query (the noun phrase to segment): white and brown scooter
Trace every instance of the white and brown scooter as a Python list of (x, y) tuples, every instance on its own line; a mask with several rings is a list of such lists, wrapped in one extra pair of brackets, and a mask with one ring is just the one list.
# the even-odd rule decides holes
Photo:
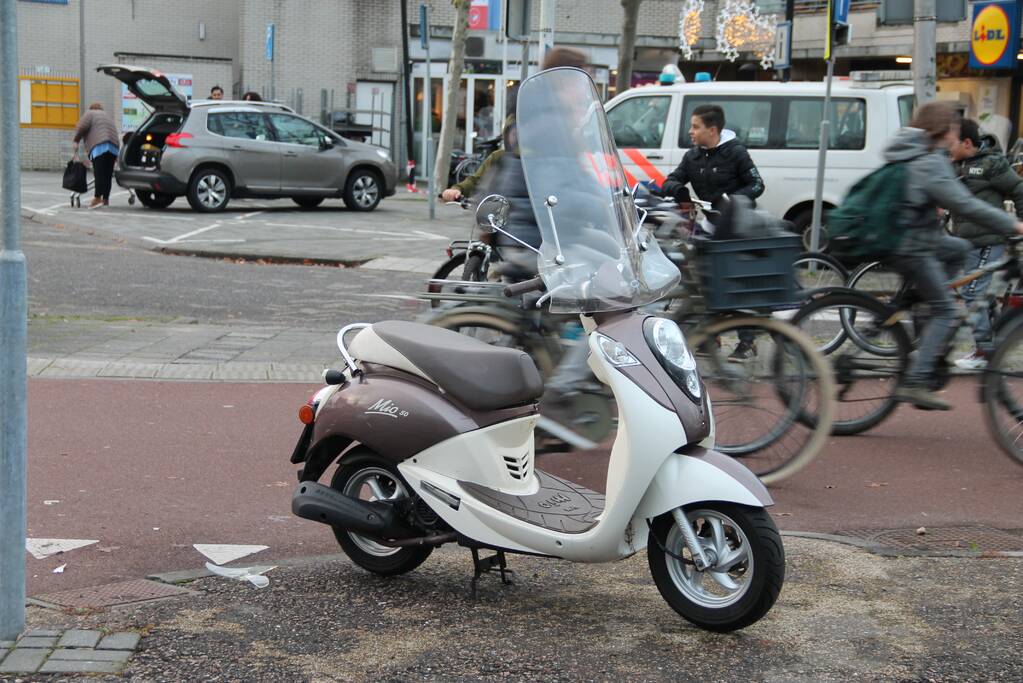
[[(673, 321), (636, 312), (674, 287), (679, 273), (637, 225), (635, 212), (593, 83), (584, 71), (557, 68), (526, 79), (519, 93), (519, 131), (524, 169), (545, 240), (539, 254), (541, 278), (505, 288), (508, 295), (546, 289), (539, 302), (559, 312), (578, 311), (588, 336), (591, 369), (615, 394), (619, 419), (604, 496), (535, 468), (533, 432), (543, 385), (533, 361), (520, 350), (494, 347), (445, 329), (398, 321), (345, 326), (337, 337), (346, 368), (325, 373), (328, 384), (301, 411), (306, 427), (291, 459), (303, 465), (293, 500), (294, 514), (330, 525), (344, 551), (359, 566), (384, 576), (408, 572), (422, 563), (436, 546), (452, 541), (472, 549), (477, 577), (492, 568), (505, 573), (505, 553), (525, 553), (581, 562), (607, 562), (631, 556), (646, 546), (652, 578), (667, 603), (686, 619), (708, 630), (727, 631), (748, 626), (768, 612), (779, 594), (784, 576), (784, 552), (778, 531), (764, 508), (773, 501), (756, 476), (732, 459), (714, 451), (712, 409), (682, 333)], [(476, 217), (481, 226), (501, 231), (508, 207), (504, 199), (493, 195), (481, 202)], [(558, 198), (553, 177), (575, 179)], [(329, 484), (317, 483), (336, 462)], [(546, 141), (561, 130), (557, 146)], [(497, 552), (480, 560), (483, 548)]]

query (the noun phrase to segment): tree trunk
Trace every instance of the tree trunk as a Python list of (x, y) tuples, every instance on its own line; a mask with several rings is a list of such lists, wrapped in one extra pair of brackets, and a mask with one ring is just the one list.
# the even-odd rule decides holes
[(447, 188), (452, 145), (457, 120), (459, 100), (458, 96), (461, 85), (461, 80), (464, 64), (465, 43), (468, 31), (468, 23), (470, 0), (451, 0), (456, 11), (451, 44), (451, 54), (448, 71), (448, 84), (445, 96), (444, 113), (434, 170), (435, 188)]
[(622, 32), (619, 48), (618, 71), (616, 82), (616, 94), (620, 94), (630, 87), (632, 75), (639, 8), (642, 0), (621, 0), (621, 4), (624, 10), (624, 16)]

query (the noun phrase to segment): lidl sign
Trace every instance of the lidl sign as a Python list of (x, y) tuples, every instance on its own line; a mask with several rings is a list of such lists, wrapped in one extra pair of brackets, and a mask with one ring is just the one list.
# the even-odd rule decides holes
[(1016, 67), (1016, 56), (1020, 46), (1018, 3), (1014, 0), (1010, 2), (977, 3), (973, 4), (973, 15), (971, 39), (970, 67), (981, 69), (1012, 69)]

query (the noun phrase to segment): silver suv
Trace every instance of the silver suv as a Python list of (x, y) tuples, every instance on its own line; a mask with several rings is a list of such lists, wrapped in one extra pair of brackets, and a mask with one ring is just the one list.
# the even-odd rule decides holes
[(397, 178), (396, 168), (385, 149), (346, 139), (276, 103), (207, 100), (188, 102), (159, 71), (127, 65), (104, 65), (97, 70), (121, 80), (134, 95), (154, 110), (151, 115), (122, 145), (115, 172), (119, 186), (133, 189), (142, 204), (153, 209), (167, 208), (178, 196), (185, 196), (196, 211), (211, 212), (224, 210), (231, 198), (290, 198), (303, 208), (314, 208), (327, 198), (341, 197), (349, 210), (373, 211), (383, 197), (394, 195)]

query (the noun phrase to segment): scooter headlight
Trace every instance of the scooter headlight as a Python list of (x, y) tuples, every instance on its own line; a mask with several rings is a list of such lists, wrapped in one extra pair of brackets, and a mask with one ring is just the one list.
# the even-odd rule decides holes
[(651, 317), (644, 324), (644, 333), (650, 346), (655, 352), (664, 368), (680, 387), (696, 402), (702, 398), (702, 385), (697, 368), (695, 359), (686, 344), (684, 336), (676, 323), (670, 319)]

